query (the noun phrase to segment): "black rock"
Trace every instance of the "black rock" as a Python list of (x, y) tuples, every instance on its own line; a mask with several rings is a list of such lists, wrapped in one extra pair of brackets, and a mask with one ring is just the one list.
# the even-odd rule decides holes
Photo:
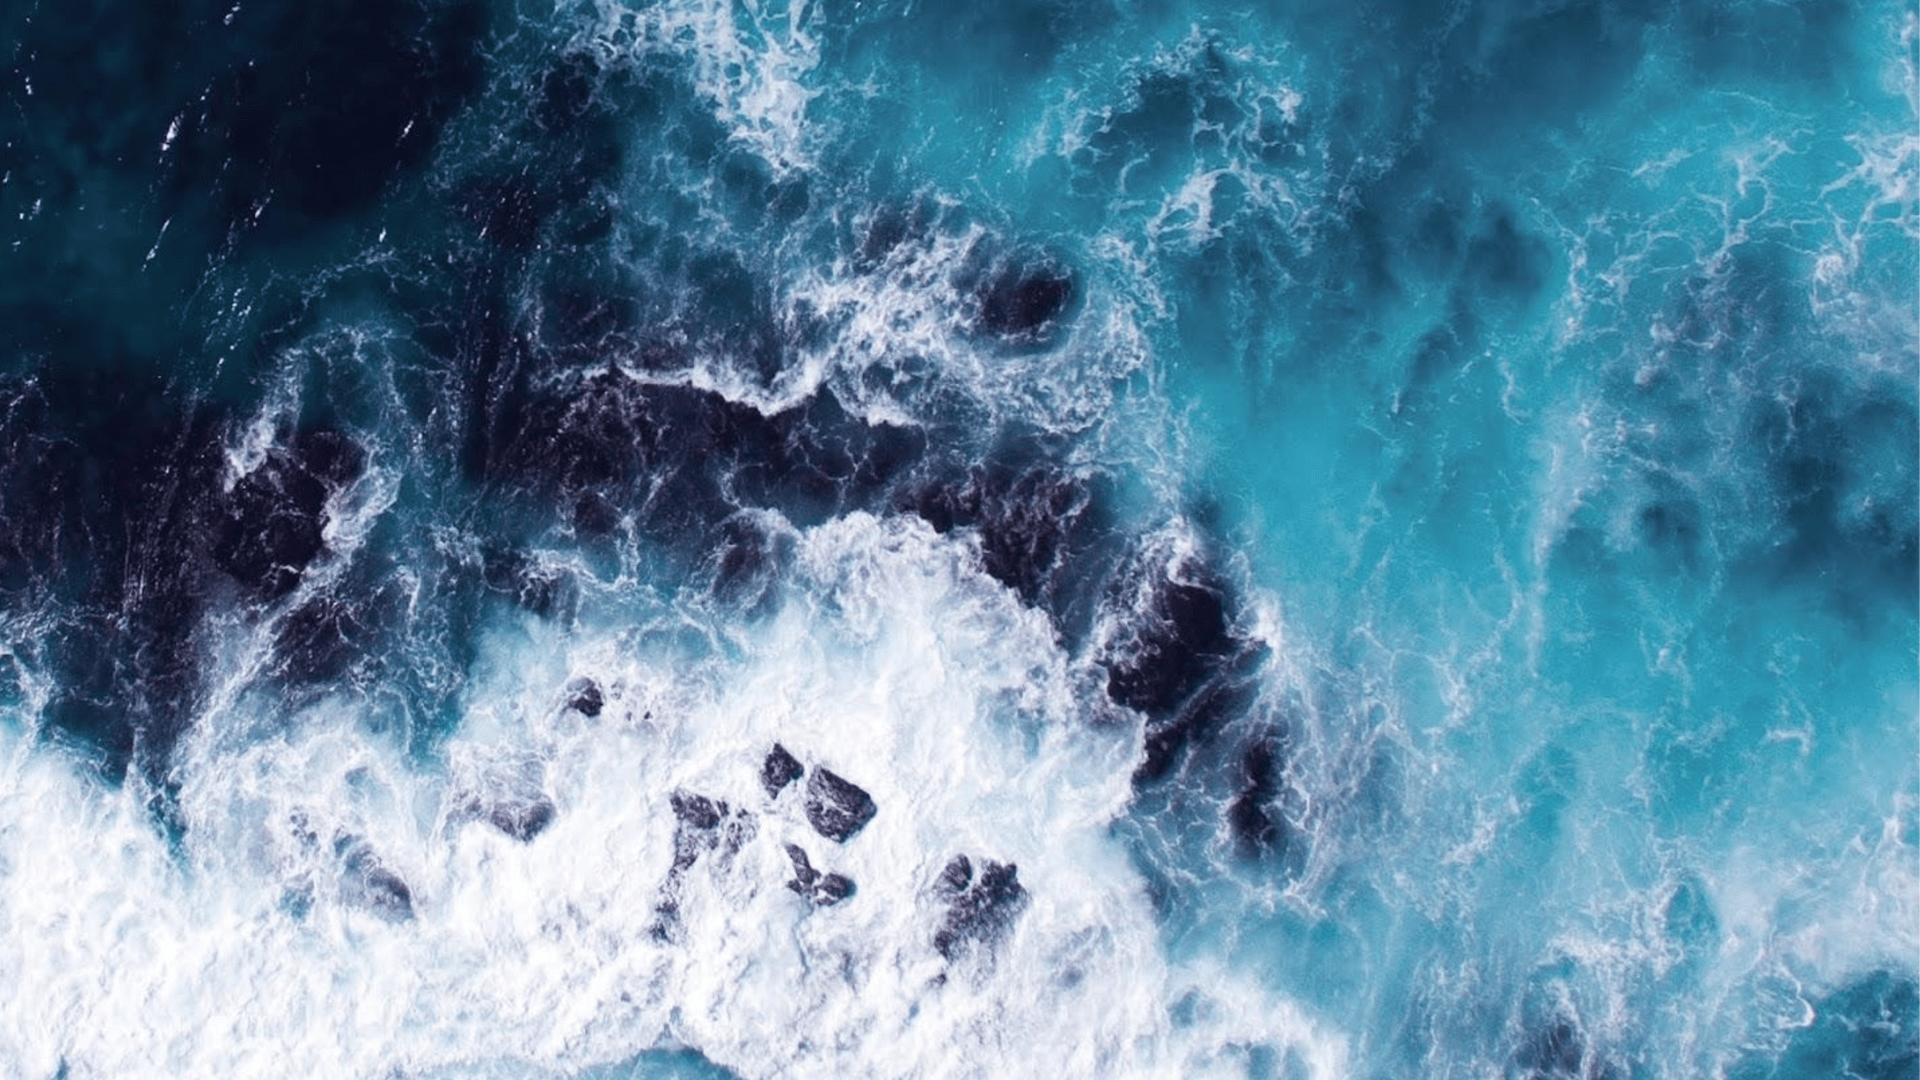
[(854, 264), (864, 271), (875, 269), (901, 244), (924, 233), (931, 217), (929, 207), (918, 202), (905, 204), (884, 204), (876, 208), (866, 220)]
[(969, 859), (963, 854), (954, 857), (943, 869), (937, 881), (937, 885), (942, 892), (955, 898), (966, 891), (972, 880), (972, 867)]
[(816, 768), (807, 783), (805, 809), (810, 825), (823, 836), (843, 843), (863, 828), (877, 813), (877, 805), (866, 791), (824, 768)]
[(762, 784), (770, 797), (777, 797), (786, 786), (803, 775), (804, 767), (781, 745), (776, 743), (764, 760), (761, 771)]
[(670, 804), (677, 819), (684, 825), (692, 828), (706, 830), (716, 828), (719, 824), (721, 816), (727, 810), (725, 802), (718, 803), (703, 796), (680, 791), (670, 793)]
[(620, 523), (620, 511), (599, 492), (586, 492), (576, 500), (573, 515), (573, 524), (576, 531), (583, 536), (603, 536), (613, 533)]
[(785, 845), (785, 849), (795, 868), (795, 880), (788, 882), (788, 888), (803, 894), (810, 891), (819, 878), (818, 872), (812, 867), (809, 859), (804, 850), (796, 845), (790, 843)]
[(599, 716), (604, 705), (602, 692), (594, 680), (582, 677), (571, 681), (567, 684), (568, 707), (590, 718)]
[(821, 877), (813, 892), (812, 899), (817, 906), (831, 906), (852, 895), (856, 888), (851, 879), (837, 873), (830, 873)]
[(1108, 692), (1113, 701), (1151, 715), (1169, 713), (1218, 670), (1235, 649), (1222, 592), (1208, 581), (1190, 582), (1169, 579), (1158, 584), (1140, 627), (1133, 651), (1108, 663)]
[(275, 447), (267, 458), (233, 485), (216, 520), (212, 553), (215, 563), (248, 589), (268, 599), (285, 595), (297, 585), (302, 574), (324, 549), (323, 533), (327, 522), (326, 503), (331, 493), (358, 477), (365, 456), (350, 440), (329, 431), (313, 431), (300, 436), (290, 448)]
[(1243, 788), (1228, 807), (1227, 817), (1230, 828), (1243, 853), (1255, 854), (1272, 849), (1281, 838), (1280, 828), (1269, 806), (1279, 790), (1278, 756), (1273, 743), (1263, 738), (1255, 741), (1245, 749), (1241, 763)]
[(1075, 282), (1069, 271), (1050, 260), (1042, 259), (1033, 262), (1015, 261), (1001, 267), (989, 277), (980, 294), (979, 322), (986, 329), (1005, 338), (1030, 339), (1042, 335), (1073, 301), (1076, 294)]
[(354, 667), (369, 664), (377, 651), (372, 647), (377, 639), (380, 616), (392, 613), (397, 597), (383, 589), (379, 594), (342, 597), (344, 590), (337, 587), (308, 598), (278, 619), (274, 656), (276, 661), (275, 675), (290, 686), (335, 685), (354, 676)]
[(674, 857), (672, 871), (675, 875), (689, 867), (704, 853), (718, 848), (728, 852), (735, 851), (752, 826), (744, 814), (733, 810), (725, 802), (682, 791), (674, 791), (669, 798), (677, 823), (674, 838)]
[[(822, 390), (801, 407), (772, 415), (698, 388), (639, 381), (622, 372), (604, 372), (578, 379), (531, 380), (537, 362), (504, 326), (463, 348), (493, 359), (487, 371), (476, 377), (463, 462), (477, 478), (495, 482), (506, 497), (574, 518), (582, 504), (590, 505), (592, 522), (606, 529), (629, 520), (639, 536), (710, 560), (716, 587), (723, 595), (752, 601), (781, 562), (781, 542), (738, 516), (743, 509), (776, 508), (797, 526), (817, 523), (855, 506), (870, 507), (925, 453), (925, 435), (917, 429), (869, 422), (849, 414), (830, 390)], [(618, 507), (627, 517), (610, 516), (602, 510)]]
[(1172, 774), (1194, 746), (1203, 745), (1251, 707), (1255, 696), (1252, 672), (1263, 653), (1250, 650), (1234, 658), (1233, 665), (1201, 685), (1200, 689), (1173, 713), (1149, 717), (1144, 734), (1142, 760), (1133, 777), (1136, 787), (1160, 781)]
[(411, 891), (405, 882), (396, 874), (384, 867), (364, 841), (352, 838), (343, 838), (335, 843), (342, 862), (342, 897), (346, 902), (366, 909), (384, 920), (395, 923), (410, 920), (413, 915)]
[(498, 803), (487, 812), (487, 821), (502, 832), (522, 842), (528, 841), (546, 829), (553, 821), (556, 811), (552, 802), (542, 795), (529, 799), (517, 799)]
[(578, 585), (570, 572), (549, 565), (520, 551), (502, 548), (485, 552), (482, 561), (483, 580), (489, 590), (509, 597), (521, 608), (543, 619), (567, 617), (575, 610), (578, 600)]
[(384, 919), (395, 922), (405, 921), (412, 918), (413, 913), (410, 889), (397, 875), (383, 868), (377, 867), (367, 872), (363, 880), (363, 894), (370, 910)]
[(1130, 620), (1123, 636), (1107, 645), (1099, 661), (1107, 670), (1107, 691), (1112, 701), (1143, 713), (1146, 719), (1143, 761), (1134, 778), (1136, 786), (1163, 779), (1185, 760), (1191, 747), (1203, 745), (1251, 705), (1257, 667), (1266, 655), (1263, 647), (1238, 635), (1231, 625), (1227, 588), (1203, 560), (1187, 559), (1177, 566), (1150, 566), (1132, 581), (1137, 592), (1123, 599)]
[(947, 914), (934, 939), (934, 946), (944, 958), (952, 960), (971, 944), (989, 944), (1005, 934), (1027, 903), (1027, 892), (1017, 879), (1017, 866), (988, 861), (977, 879), (954, 890), (954, 883), (967, 879), (971, 864), (962, 856), (949, 863), (938, 881), (942, 889), (957, 892), (949, 906)]
[(943, 534), (955, 528), (975, 528), (979, 537), (982, 567), (992, 577), (1017, 591), (1025, 603), (1043, 607), (1059, 618), (1063, 597), (1057, 595), (1070, 563), (1096, 545), (1109, 526), (1108, 510), (1099, 478), (1071, 472), (1022, 444), (1000, 449), (986, 462), (969, 469), (964, 479), (946, 479), (914, 487), (895, 502), (898, 507), (916, 513)]
[(738, 515), (723, 521), (716, 530), (717, 538), (712, 544), (707, 559), (711, 567), (714, 594), (721, 599), (750, 608), (767, 597), (783, 565), (790, 556), (790, 541), (766, 528), (756, 517)]
[(786, 883), (788, 889), (808, 898), (817, 906), (831, 906), (852, 895), (856, 888), (850, 879), (838, 873), (821, 874), (813, 868), (804, 850), (793, 844), (787, 844), (785, 848), (795, 868), (795, 878)]

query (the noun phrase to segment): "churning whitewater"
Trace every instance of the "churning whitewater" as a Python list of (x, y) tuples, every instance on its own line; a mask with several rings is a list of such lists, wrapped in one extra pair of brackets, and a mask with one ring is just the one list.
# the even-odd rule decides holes
[(25, 1078), (1106, 1077), (1896, 1080), (1920, 1067), (1920, 17), (1883, 0), (1370, 0), (1281, 4), (1044, 0), (949, 6), (887, 0), (186, 0), (9, 0), (0, 169), (0, 1074)]

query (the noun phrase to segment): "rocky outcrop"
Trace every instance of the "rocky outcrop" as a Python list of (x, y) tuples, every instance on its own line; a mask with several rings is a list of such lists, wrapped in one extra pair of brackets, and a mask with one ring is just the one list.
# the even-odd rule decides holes
[(822, 836), (843, 843), (861, 830), (877, 814), (877, 805), (866, 791), (825, 768), (816, 768), (808, 781), (805, 800), (805, 811), (811, 825)]

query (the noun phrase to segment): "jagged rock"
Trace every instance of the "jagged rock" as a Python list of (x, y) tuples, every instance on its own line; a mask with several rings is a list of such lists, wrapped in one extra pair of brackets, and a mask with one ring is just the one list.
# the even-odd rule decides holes
[(809, 822), (820, 835), (843, 843), (863, 828), (877, 814), (877, 806), (866, 791), (824, 768), (816, 768), (808, 782), (805, 801), (805, 809)]
[(384, 920), (396, 923), (410, 920), (413, 916), (411, 890), (398, 875), (384, 867), (367, 844), (357, 838), (343, 838), (336, 842), (336, 853), (341, 857), (342, 873), (341, 895), (345, 902), (366, 909)]
[(703, 830), (715, 828), (719, 823), (721, 815), (727, 811), (725, 802), (716, 802), (700, 795), (679, 791), (670, 794), (670, 804), (677, 819), (684, 825)]
[(987, 861), (977, 879), (973, 877), (971, 862), (964, 856), (958, 856), (947, 864), (936, 884), (937, 891), (951, 898), (946, 917), (934, 937), (934, 947), (946, 959), (953, 960), (972, 944), (990, 944), (1006, 933), (1027, 902), (1027, 892), (1017, 881), (1017, 866)]
[(838, 873), (828, 873), (821, 877), (813, 892), (813, 902), (819, 906), (830, 906), (852, 895), (856, 888), (852, 880)]
[(364, 469), (364, 452), (347, 438), (326, 430), (305, 432), (285, 447), (275, 446), (263, 461), (233, 484), (215, 521), (213, 554), (214, 562), (252, 592), (271, 600), (285, 595), (297, 585), (306, 569), (323, 552), (329, 495), (354, 481)]
[(1100, 474), (1069, 469), (1052, 460), (1047, 446), (1039, 439), (1015, 439), (994, 451), (984, 463), (970, 467), (964, 476), (940, 475), (906, 491), (896, 501), (896, 507), (916, 513), (943, 535), (957, 528), (977, 530), (982, 568), (992, 577), (1015, 590), (1026, 603), (1043, 608), (1060, 621), (1075, 598), (1076, 560), (1090, 555), (1110, 527), (1110, 491)]
[(1243, 750), (1240, 767), (1243, 788), (1227, 808), (1227, 822), (1243, 854), (1258, 854), (1272, 850), (1284, 840), (1280, 825), (1270, 806), (1279, 791), (1279, 766), (1277, 741), (1258, 737)]
[(1073, 275), (1066, 267), (1048, 257), (1029, 261), (1021, 259), (1008, 260), (987, 278), (979, 293), (979, 323), (986, 329), (1005, 338), (1026, 339), (1042, 336), (1074, 301), (1077, 289)]
[(761, 768), (761, 781), (769, 796), (776, 797), (790, 783), (803, 775), (804, 767), (781, 745), (776, 743), (766, 757)]
[(1141, 712), (1146, 718), (1142, 760), (1133, 777), (1136, 789), (1163, 781), (1181, 766), (1194, 746), (1203, 745), (1249, 707), (1257, 668), (1267, 653), (1263, 646), (1240, 635), (1234, 626), (1227, 583), (1201, 558), (1185, 558), (1176, 566), (1148, 569), (1135, 582), (1132, 617), (1123, 634), (1110, 644), (1100, 662), (1107, 670), (1107, 695), (1116, 703)]
[(567, 684), (568, 707), (590, 718), (599, 716), (604, 706), (604, 697), (598, 685), (591, 679), (582, 677), (571, 681)]
[(786, 883), (789, 889), (812, 900), (816, 906), (831, 906), (853, 894), (855, 886), (851, 879), (837, 873), (822, 874), (814, 868), (804, 850), (793, 844), (786, 844), (785, 848), (795, 868), (795, 878)]
[(552, 822), (556, 813), (553, 803), (542, 794), (529, 798), (510, 799), (497, 803), (486, 812), (486, 819), (491, 825), (518, 841), (527, 842), (545, 830)]
[(737, 850), (751, 829), (751, 823), (744, 813), (730, 808), (726, 802), (682, 791), (676, 791), (670, 794), (670, 803), (678, 821), (674, 837), (674, 855), (672, 873), (676, 876), (691, 865), (703, 854), (717, 848), (727, 853)]
[(785, 849), (795, 868), (795, 878), (787, 884), (790, 889), (803, 894), (811, 889), (820, 876), (812, 866), (804, 850), (796, 845), (790, 843), (785, 845)]
[(941, 872), (937, 884), (943, 892), (956, 897), (965, 891), (972, 878), (972, 868), (970, 860), (963, 854), (954, 857)]

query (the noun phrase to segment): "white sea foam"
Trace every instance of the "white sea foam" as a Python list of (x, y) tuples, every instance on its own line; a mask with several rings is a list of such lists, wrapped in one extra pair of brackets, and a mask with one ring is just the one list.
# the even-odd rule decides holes
[(806, 107), (816, 92), (808, 82), (821, 56), (808, 0), (681, 0), (657, 4), (630, 4), (615, 0), (595, 0), (579, 38), (609, 60), (644, 60), (661, 55), (690, 59), (697, 88), (734, 139), (757, 153), (780, 173), (809, 166), (813, 152), (807, 128)]
[(956, 390), (977, 402), (997, 424), (1027, 422), (1056, 432), (1083, 432), (1109, 419), (1118, 383), (1148, 365), (1148, 352), (1132, 305), (1109, 292), (1101, 275), (1084, 270), (1080, 276), (1081, 306), (1050, 349), (1010, 352), (980, 340), (971, 328), (979, 301), (960, 286), (961, 271), (998, 243), (984, 227), (899, 244), (878, 273), (858, 273), (843, 265), (807, 274), (793, 285), (791, 305), (822, 321), (831, 330), (801, 352), (816, 370), (833, 373), (835, 390), (872, 419), (927, 418), (927, 413), (951, 406), (947, 397)]
[[(540, 624), (501, 624), (486, 641), (442, 767), (412, 766), (343, 699), (280, 720), (281, 734), (235, 746), (210, 716), (178, 750), (186, 849), (176, 861), (141, 810), (137, 785), (116, 793), (85, 780), (57, 755), (24, 752), (20, 727), (7, 726), (0, 859), (0, 973), (16, 991), (0, 1012), (0, 1072), (23, 1075), (218, 1077), (424, 1075), (536, 1067), (557, 1072), (624, 1060), (649, 1046), (687, 1044), (742, 1075), (987, 1076), (1042, 1062), (1065, 1076), (1237, 1076), (1259, 1046), (1321, 1078), (1343, 1075), (1345, 1043), (1284, 1000), (1226, 973), (1166, 961), (1144, 885), (1107, 829), (1127, 803), (1138, 732), (1092, 721), (1087, 679), (1057, 647), (1047, 621), (979, 571), (975, 550), (913, 521), (855, 515), (798, 535), (794, 571), (779, 613), (759, 624), (713, 624), (701, 601), (583, 622), (575, 635)], [(955, 854), (1015, 864), (1031, 899), (1001, 942), (946, 963), (932, 944), (944, 910), (931, 885), (946, 860)], [(794, 786), (772, 801), (759, 786), (759, 761), (777, 739), (812, 769), (827, 767), (868, 789), (880, 813), (844, 846), (814, 834)], [(719, 846), (676, 875), (672, 791), (718, 798), (746, 815), (736, 851)], [(531, 843), (519, 844), (461, 810), (472, 798), (550, 797), (558, 815)], [(850, 900), (818, 910), (786, 888), (789, 841), (858, 885)], [(413, 918), (382, 919), (347, 861), (366, 858), (407, 883)], [(595, 678), (606, 706), (594, 720), (561, 706), (568, 677)], [(695, 628), (708, 644), (668, 648), (657, 632)]]
[[(1243, 217), (1277, 225), (1302, 245), (1310, 243), (1310, 207), (1324, 200), (1318, 174), (1304, 163), (1309, 150), (1301, 113), (1307, 100), (1295, 84), (1300, 74), (1285, 52), (1229, 44), (1222, 35), (1195, 24), (1182, 38), (1139, 58), (1129, 58), (1106, 78), (1118, 87), (1117, 97), (1104, 101), (1086, 94), (1083, 72), (1062, 87), (1023, 151), (1029, 165), (1045, 157), (1057, 157), (1077, 166), (1117, 170), (1110, 224), (1131, 236), (1136, 230), (1157, 249), (1186, 254), (1197, 252)], [(1189, 84), (1193, 114), (1185, 145), (1135, 147), (1136, 157), (1124, 162), (1108, 161), (1101, 142), (1148, 107), (1142, 100), (1143, 86), (1157, 82)], [(1136, 183), (1131, 177), (1158, 159), (1178, 160), (1178, 169), (1145, 169), (1152, 179)], [(1298, 161), (1276, 164), (1274, 156)]]
[[(994, 429), (1020, 423), (1056, 433), (1100, 436), (1124, 429), (1108, 446), (1147, 439), (1153, 453), (1165, 453), (1164, 438), (1175, 437), (1158, 396), (1130, 394), (1126, 381), (1151, 369), (1151, 353), (1141, 322), (1141, 298), (1124, 289), (1140, 283), (1129, 272), (1110, 282), (1116, 251), (1108, 244), (1089, 252), (1077, 279), (1081, 298), (1046, 350), (1004, 349), (977, 329), (978, 296), (967, 286), (967, 275), (994, 257), (1018, 257), (1004, 239), (978, 226), (908, 238), (888, 254), (878, 269), (857, 267), (843, 261), (824, 266), (805, 263), (778, 277), (773, 301), (784, 352), (781, 369), (768, 378), (744, 369), (737, 354), (690, 341), (685, 364), (666, 369), (633, 362), (618, 365), (638, 382), (683, 384), (714, 392), (770, 416), (799, 407), (827, 387), (851, 413), (873, 424), (930, 425), (949, 418), (962, 401)], [(1171, 479), (1170, 469), (1153, 470), (1155, 478)]]

